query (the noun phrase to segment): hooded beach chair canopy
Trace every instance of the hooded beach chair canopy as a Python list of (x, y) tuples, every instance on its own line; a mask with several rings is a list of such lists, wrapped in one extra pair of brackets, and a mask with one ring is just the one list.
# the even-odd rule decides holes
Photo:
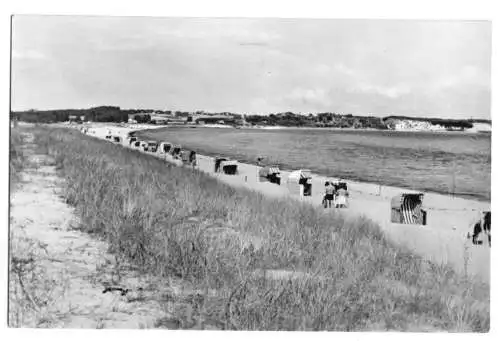
[(424, 193), (410, 193), (406, 192), (395, 196), (391, 198), (391, 208), (401, 208), (405, 201), (410, 201), (414, 203), (419, 203), (421, 206), (423, 202)]
[(182, 149), (181, 145), (173, 145), (170, 151), (172, 155), (179, 155), (181, 153)]
[(184, 162), (188, 162), (191, 161), (192, 157), (192, 155), (194, 152), (190, 150), (185, 149), (181, 151), (181, 157)]
[(238, 162), (239, 161), (235, 160), (226, 159), (225, 161), (221, 161), (218, 168), (219, 172), (221, 169), (223, 173), (228, 174), (233, 174), (233, 175), (237, 173), (238, 163)]
[(172, 144), (168, 142), (164, 141), (165, 142), (161, 142), (160, 147), (159, 146), (161, 152), (168, 153), (172, 147)]
[(392, 222), (399, 222), (405, 224), (417, 224), (426, 225), (426, 214), (423, 208), (423, 201), (424, 193), (402, 193), (391, 198), (391, 209), (393, 213)]
[(220, 166), (222, 167), (232, 165), (237, 165), (238, 163), (238, 161), (236, 160), (231, 160), (228, 159), (221, 161)]
[(280, 173), (280, 171), (279, 167), (273, 166), (271, 167), (269, 167), (268, 174), (275, 174)]
[(288, 177), (288, 181), (291, 182), (300, 182), (300, 180), (305, 179), (310, 179), (312, 178), (311, 171), (307, 169), (302, 169), (300, 170), (292, 171)]
[(264, 177), (275, 174), (279, 174), (280, 172), (279, 168), (275, 166), (265, 166), (259, 170), (259, 176)]

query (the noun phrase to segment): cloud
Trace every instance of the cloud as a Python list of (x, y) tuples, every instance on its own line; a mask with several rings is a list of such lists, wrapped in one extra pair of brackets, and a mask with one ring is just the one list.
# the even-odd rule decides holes
[(38, 51), (34, 50), (29, 50), (23, 51), (17, 50), (13, 50), (12, 53), (12, 58), (22, 60), (20, 59), (31, 60), (41, 60), (46, 59), (46, 56), (42, 53)]
[(293, 102), (298, 102), (304, 104), (318, 105), (323, 106), (331, 104), (331, 100), (328, 95), (328, 90), (321, 88), (296, 88), (284, 98), (288, 99)]
[(281, 36), (275, 32), (267, 31), (259, 29), (259, 23), (254, 20), (244, 19), (193, 19), (182, 21), (173, 28), (156, 30), (156, 33), (163, 37), (171, 37), (179, 39), (185, 39), (196, 40), (209, 39), (245, 42), (247, 41), (251, 42), (268, 43), (280, 38)]
[(446, 89), (461, 87), (467, 87), (471, 86), (478, 87), (489, 87), (490, 80), (488, 75), (481, 71), (477, 66), (467, 65), (463, 67), (458, 73), (441, 77), (439, 78), (433, 83), (432, 88), (433, 91), (438, 91)]
[(242, 46), (251, 46), (262, 47), (269, 46), (269, 44), (264, 42), (240, 42), (239, 45)]
[(375, 94), (394, 99), (411, 93), (411, 90), (407, 85), (393, 86), (388, 87), (384, 86), (369, 84), (365, 83), (358, 86), (353, 89), (354, 92), (366, 93)]
[(286, 111), (309, 112), (329, 110), (339, 112), (354, 110), (358, 113), (412, 113), (431, 112), (436, 115), (452, 115), (458, 111), (472, 115), (489, 113), (491, 40), (490, 25), (475, 25), (403, 21), (262, 19), (139, 18), (19, 16), (13, 21), (13, 108), (20, 107), (85, 107), (89, 103), (107, 103), (124, 107), (171, 108), (182, 110), (211, 110), (265, 113)]
[(374, 83), (370, 81), (369, 77), (358, 71), (341, 63), (336, 63), (332, 70), (336, 73), (345, 77), (351, 85), (348, 89), (348, 92), (363, 94), (362, 93), (379, 95), (385, 97), (394, 99), (410, 93), (411, 89), (408, 85), (402, 84), (391, 86), (386, 86)]
[(359, 73), (354, 70), (355, 69), (350, 68), (345, 65), (341, 63), (335, 63), (334, 66), (334, 70), (342, 74), (354, 77), (359, 77)]

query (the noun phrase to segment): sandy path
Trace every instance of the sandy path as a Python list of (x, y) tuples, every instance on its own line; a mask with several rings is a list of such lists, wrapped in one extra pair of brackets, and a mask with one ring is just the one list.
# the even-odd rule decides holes
[[(57, 176), (54, 165), (49, 165), (47, 156), (34, 154), (34, 146), (28, 142), (25, 155), (29, 156), (31, 163), (22, 175), (23, 181), (11, 196), (11, 255), (18, 260), (34, 257), (32, 273), (23, 275), (22, 280), (28, 294), (37, 306), (32, 309), (21, 309), (22, 303), (25, 297), (15, 276), (11, 276), (10, 295), (10, 325), (22, 327), (78, 328), (148, 328), (156, 326), (159, 319), (168, 321), (169, 317), (165, 306), (166, 302), (159, 298), (167, 292), (171, 294), (177, 290), (174, 286), (167, 284), (156, 278), (140, 275), (125, 264), (117, 264), (115, 257), (107, 252), (107, 243), (92, 238), (87, 234), (74, 229), (79, 224), (72, 207), (68, 206), (59, 195), (63, 181)], [(103, 289), (109, 285), (130, 289), (130, 293), (125, 296), (115, 292), (103, 294)], [(27, 135), (29, 142), (33, 140), (33, 136)]]
[[(350, 195), (349, 208), (341, 210), (344, 214), (355, 216), (364, 215), (378, 223), (389, 238), (398, 243), (404, 245), (425, 258), (438, 263), (450, 263), (458, 272), (463, 272), (489, 282), (490, 274), (490, 249), (485, 242), (480, 246), (472, 245), (471, 240), (464, 238), (470, 230), (471, 224), (481, 210), (490, 210), (490, 203), (460, 198), (452, 198), (448, 196), (431, 193), (426, 194), (424, 200), (425, 207), (428, 211), (428, 224), (424, 226), (396, 224), (390, 222), (390, 198), (400, 193), (410, 191), (394, 187), (384, 186), (380, 188), (377, 184), (360, 183), (348, 181)], [(323, 196), (324, 183), (327, 179), (321, 176), (313, 176), (313, 192), (311, 197), (300, 199), (290, 195), (286, 186), (286, 178), (290, 172), (282, 172), (282, 186), (258, 181), (258, 166), (240, 163), (238, 167), (239, 175), (214, 174), (214, 160), (209, 157), (198, 155), (198, 169), (203, 171), (231, 185), (258, 191), (272, 197), (286, 197), (296, 200), (304, 200), (319, 207)], [(109, 129), (115, 135), (126, 137), (128, 133), (139, 128), (121, 127), (101, 125), (94, 128), (94, 136), (104, 138)], [(125, 139), (123, 145), (126, 146)]]

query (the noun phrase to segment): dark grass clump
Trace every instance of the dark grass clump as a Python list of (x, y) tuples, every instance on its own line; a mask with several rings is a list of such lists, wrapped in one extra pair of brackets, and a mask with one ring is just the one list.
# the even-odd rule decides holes
[(205, 319), (217, 320), (227, 329), (252, 330), (409, 330), (488, 331), (490, 323), (489, 310), (489, 287), (463, 278), (447, 267), (430, 263), (390, 243), (374, 223), (364, 218), (348, 219), (334, 212), (325, 214), (308, 205), (268, 198), (251, 191), (233, 188), (197, 171), (173, 167), (155, 158), (83, 135), (73, 130), (46, 127), (33, 129), (37, 144), (44, 147), (57, 161), (58, 168), (66, 180), (65, 199), (80, 212), (83, 230), (108, 240), (112, 252), (141, 268), (143, 272), (168, 277), (179, 277), (208, 292), (216, 290), (218, 299), (204, 295), (205, 307), (197, 312)]

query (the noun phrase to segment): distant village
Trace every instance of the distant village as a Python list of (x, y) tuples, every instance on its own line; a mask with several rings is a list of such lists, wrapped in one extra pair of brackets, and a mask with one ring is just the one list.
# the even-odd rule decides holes
[(198, 113), (196, 112), (192, 113), (180, 112), (153, 112), (149, 113), (129, 114), (128, 123), (134, 124), (135, 123), (148, 123), (158, 125), (183, 125), (187, 124), (194, 125), (192, 124), (201, 125), (209, 124), (230, 125), (245, 125), (244, 119), (242, 115), (237, 115), (229, 113), (213, 114)]
[(192, 126), (215, 126), (239, 128), (290, 127), (317, 128), (339, 128), (408, 131), (455, 131), (478, 132), (491, 132), (491, 120), (472, 119), (462, 120), (418, 117), (396, 116), (377, 117), (373, 116), (357, 116), (349, 114), (321, 113), (297, 114), (290, 112), (262, 115), (245, 115), (227, 112), (213, 113), (202, 111), (195, 112), (143, 109), (123, 109), (113, 106), (103, 106), (87, 109), (47, 110), (42, 111), (34, 110), (11, 112), (11, 118), (16, 120), (45, 123), (58, 122), (72, 122), (76, 123), (89, 122), (117, 122), (133, 124), (149, 124), (171, 126), (185, 125)]

